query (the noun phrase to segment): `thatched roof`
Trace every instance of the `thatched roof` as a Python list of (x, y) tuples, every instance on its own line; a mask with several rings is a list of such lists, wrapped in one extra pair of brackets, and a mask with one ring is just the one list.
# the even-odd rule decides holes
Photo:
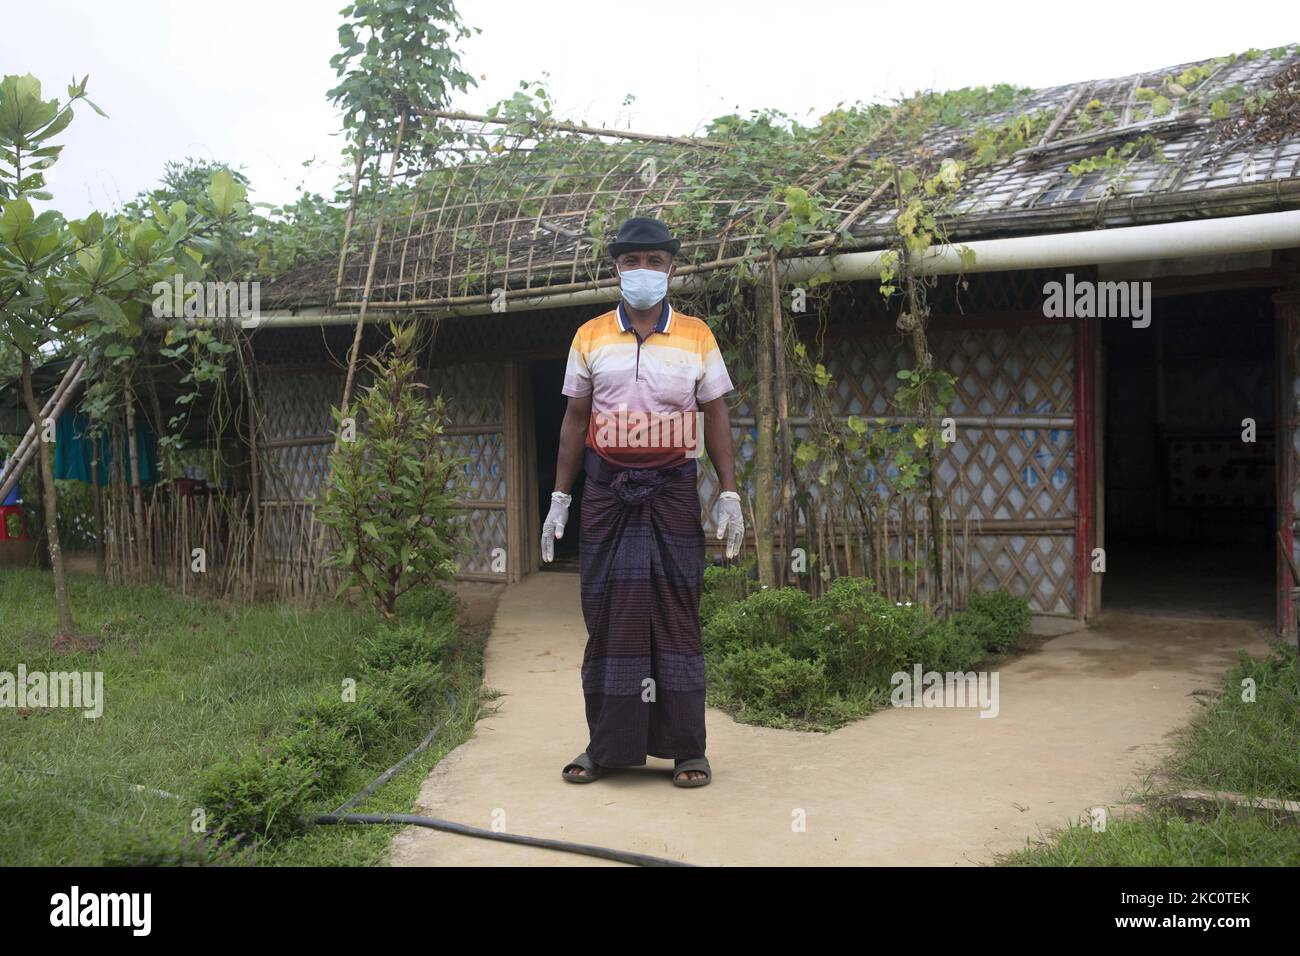
[[(370, 307), (444, 308), (486, 302), (494, 289), (571, 291), (611, 280), (603, 242), (626, 215), (655, 215), (668, 221), (683, 241), (678, 274), (767, 253), (769, 220), (756, 225), (755, 212), (777, 187), (798, 186), (817, 210), (780, 253), (802, 255), (880, 248), (893, 239), (896, 196), (875, 162), (881, 158), (933, 172), (946, 158), (965, 162), (965, 174), (944, 221), (951, 241), (1278, 210), (1300, 206), (1300, 46), (1295, 45), (1034, 91), (1009, 88), (920, 95), (895, 107), (862, 107), (830, 113), (816, 126), (785, 131), (763, 124), (717, 121), (704, 138), (688, 139), (599, 131), (534, 116), (438, 114), (435, 132), (389, 193)], [(306, 304), (353, 308), (362, 300), (381, 191), (357, 210), (339, 283), (337, 260), (303, 267), (264, 286), (263, 304), (272, 308)]]

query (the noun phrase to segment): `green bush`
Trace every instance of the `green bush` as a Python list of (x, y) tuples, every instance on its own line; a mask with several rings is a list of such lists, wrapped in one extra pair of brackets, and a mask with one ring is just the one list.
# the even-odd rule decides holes
[(337, 727), (317, 721), (313, 721), (289, 736), (280, 744), (279, 753), (284, 758), (311, 769), (315, 776), (317, 790), (328, 791), (338, 783), (358, 758), (358, 747), (355, 739), (348, 736)]
[(201, 775), (197, 794), (200, 806), (207, 811), (210, 832), (214, 832), (220, 842), (266, 840), (292, 835), (305, 829), (304, 814), (307, 800), (312, 793), (317, 779), (314, 769), (290, 758), (259, 749), (215, 765)]
[(396, 690), (375, 681), (363, 680), (358, 682), (355, 701), (344, 700), (337, 692), (331, 692), (299, 711), (298, 729), (307, 729), (316, 724), (335, 727), (346, 737), (350, 738), (361, 751), (385, 746), (394, 739), (399, 738), (415, 726), (417, 715), (405, 697)]
[(958, 627), (976, 636), (989, 652), (1000, 653), (1017, 648), (1030, 627), (1030, 612), (1027, 602), (1004, 591), (999, 590), (971, 596), (964, 611), (954, 616)]
[(743, 649), (764, 646), (778, 647), (793, 657), (808, 661), (816, 659), (816, 640), (811, 628), (812, 600), (806, 593), (796, 588), (757, 590), (741, 601), (721, 605), (701, 630), (706, 667), (714, 669), (730, 654)]
[(823, 663), (798, 660), (779, 647), (769, 645), (741, 649), (729, 654), (718, 667), (718, 691), (723, 697), (739, 704), (743, 718), (773, 718), (814, 719), (826, 704), (826, 681)]
[(376, 687), (402, 697), (417, 713), (426, 713), (436, 705), (449, 687), (449, 678), (436, 664), (429, 662), (396, 665), (386, 670), (373, 673), (370, 679), (374, 682)]
[(704, 572), (700, 606), (700, 617), (702, 622), (708, 622), (719, 608), (742, 601), (760, 587), (757, 581), (752, 575), (754, 566), (752, 561), (738, 567), (729, 567), (718, 565), (709, 565)]
[(442, 587), (431, 586), (411, 590), (398, 599), (396, 606), (397, 615), (400, 619), (448, 625), (454, 624), (461, 610), (461, 603), (456, 594)]
[(702, 613), (704, 651), (711, 682), (726, 705), (737, 708), (741, 718), (778, 723), (819, 719), (823, 722), (858, 713), (887, 696), (893, 675), (919, 664), (927, 671), (967, 672), (991, 652), (1013, 649), (1029, 627), (1028, 604), (1002, 591), (972, 597), (968, 611), (937, 621), (923, 607), (890, 602), (865, 578), (838, 577), (816, 601), (799, 588), (761, 589), (738, 569), (711, 568), (706, 571), (706, 593), (712, 597), (707, 615)]
[(432, 624), (413, 619), (388, 626), (380, 626), (359, 642), (359, 656), (362, 664), (369, 669), (382, 671), (401, 666), (414, 666), (428, 663), (441, 664), (452, 655), (458, 639), (458, 634), (454, 622), (440, 620)]
[(835, 690), (850, 692), (887, 685), (892, 674), (912, 663), (917, 636), (929, 620), (920, 606), (901, 606), (882, 597), (867, 579), (842, 577), (836, 580), (815, 603), (811, 618), (819, 658), (825, 661), (828, 680)]
[(933, 621), (919, 636), (915, 645), (915, 658), (911, 664), (920, 663), (924, 671), (953, 672), (966, 672), (986, 656), (985, 646), (980, 637), (969, 629), (961, 627), (954, 616), (944, 620)]

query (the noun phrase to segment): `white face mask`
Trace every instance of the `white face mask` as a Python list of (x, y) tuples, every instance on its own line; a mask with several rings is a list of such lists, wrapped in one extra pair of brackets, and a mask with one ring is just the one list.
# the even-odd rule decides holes
[(620, 272), (620, 287), (623, 298), (632, 309), (647, 310), (662, 301), (667, 293), (669, 273), (651, 269), (640, 268)]

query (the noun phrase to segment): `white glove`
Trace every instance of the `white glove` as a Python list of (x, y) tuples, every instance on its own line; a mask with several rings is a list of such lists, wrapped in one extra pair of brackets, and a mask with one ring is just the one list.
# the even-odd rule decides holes
[(726, 558), (731, 559), (739, 554), (744, 538), (745, 530), (739, 493), (732, 491), (724, 491), (720, 494), (714, 510), (714, 521), (717, 527), (716, 538), (721, 539), (726, 536)]
[(565, 525), (566, 525), (572, 496), (555, 490), (552, 494), (552, 503), (548, 514), (543, 525), (541, 543), (542, 560), (548, 563), (553, 560), (555, 540), (562, 538)]

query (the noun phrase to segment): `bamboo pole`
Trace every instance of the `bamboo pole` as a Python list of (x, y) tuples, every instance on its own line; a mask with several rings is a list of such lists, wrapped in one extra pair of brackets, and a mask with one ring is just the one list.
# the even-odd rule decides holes
[(145, 568), (143, 553), (146, 545), (140, 470), (139, 465), (139, 448), (136, 425), (134, 392), (129, 382), (125, 385), (126, 419), (129, 466), (129, 476), (134, 527), (135, 546), (134, 565), (137, 579), (143, 580)]
[(348, 368), (343, 395), (340, 407), (346, 410), (351, 400), (366, 313), (373, 288), (379, 248), (382, 237), (393, 179), (400, 156), (406, 125), (407, 115), (405, 109), (401, 115), (384, 191), (375, 225), (375, 230), (367, 270), (366, 281), (349, 356)]
[(754, 302), (752, 313), (757, 331), (756, 340), (756, 411), (757, 429), (755, 457), (755, 534), (758, 559), (759, 582), (769, 587), (779, 587), (773, 564), (773, 479), (775, 472), (775, 453), (773, 436), (774, 412), (772, 390), (773, 366), (772, 329), (770, 322), (772, 286), (768, 283), (759, 282), (753, 290)]
[(101, 581), (105, 580), (106, 568), (105, 520), (104, 507), (104, 490), (99, 483), (99, 467), (101, 459), (102, 440), (100, 434), (95, 434), (92, 439), (91, 487), (94, 511), (96, 543), (95, 549), (96, 561), (96, 577)]
[(793, 501), (793, 462), (789, 418), (788, 386), (786, 368), (784, 321), (776, 253), (774, 249), (769, 249), (768, 263), (770, 284), (772, 335), (774, 343), (773, 364), (777, 421), (781, 440), (781, 526), (779, 575), (778, 579), (783, 586), (786, 582), (791, 550), (795, 540), (795, 527)]
[[(926, 336), (926, 311), (919, 298), (913, 267), (908, 251), (905, 247), (899, 252), (898, 263), (902, 269), (910, 319), (912, 345), (918, 374), (928, 377), (933, 366)], [(937, 528), (940, 503), (935, 486), (934, 424), (932, 387), (927, 381), (921, 387), (920, 410), (926, 432), (927, 498), (931, 528)], [(942, 576), (938, 550), (931, 548), (928, 554), (936, 585), (941, 584)], [(899, 170), (895, 168), (893, 173), (898, 212), (900, 216), (904, 209), (904, 198)]]
[(347, 245), (354, 222), (360, 182), (364, 163), (364, 141), (357, 143), (357, 153), (351, 187), (350, 201), (340, 244), (340, 251), (336, 277), (335, 302), (341, 298), (341, 294), (347, 250)]
[[(729, 144), (689, 138), (659, 135), (588, 126), (553, 120), (544, 120), (535, 124), (538, 128), (631, 140), (716, 149), (727, 149)], [(415, 113), (436, 118), (501, 125), (515, 122), (514, 120), (456, 111), (425, 109), (415, 109)]]

